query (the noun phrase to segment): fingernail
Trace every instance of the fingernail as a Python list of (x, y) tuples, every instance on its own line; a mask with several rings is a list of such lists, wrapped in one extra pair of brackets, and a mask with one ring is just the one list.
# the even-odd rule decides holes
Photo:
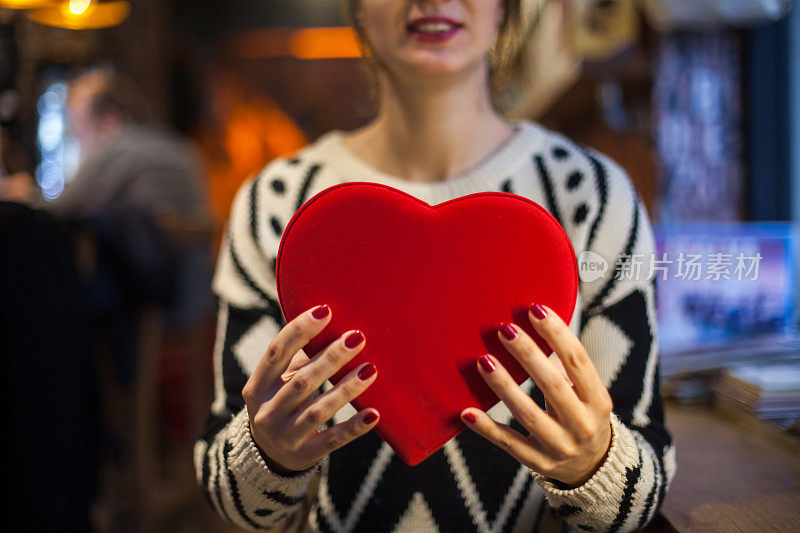
[(499, 329), (499, 330), (505, 339), (509, 341), (513, 340), (517, 335), (517, 333), (513, 326), (507, 323), (501, 323)]
[(367, 380), (375, 374), (377, 370), (375, 364), (369, 363), (360, 369), (357, 374), (358, 378), (363, 381)]
[(479, 360), (479, 364), (486, 373), (492, 373), (495, 369), (495, 365), (488, 355), (483, 355)]
[(547, 318), (547, 312), (544, 307), (537, 303), (533, 303), (530, 307), (530, 311), (534, 317), (540, 320)]
[(289, 381), (296, 373), (296, 371), (291, 371), (285, 373), (281, 375), (281, 380), (285, 383)]
[(377, 420), (379, 415), (374, 411), (369, 411), (365, 416), (363, 420), (364, 424), (371, 424)]
[(359, 345), (364, 340), (364, 336), (362, 332), (358, 330), (355, 330), (347, 336), (344, 342), (347, 349), (352, 349)]
[(328, 305), (324, 304), (317, 307), (312, 311), (312, 315), (315, 319), (319, 320), (325, 318), (330, 313), (330, 309)]
[(477, 422), (477, 418), (475, 414), (471, 412), (468, 412), (463, 415), (463, 419), (467, 421), (467, 422), (471, 424), (475, 424)]

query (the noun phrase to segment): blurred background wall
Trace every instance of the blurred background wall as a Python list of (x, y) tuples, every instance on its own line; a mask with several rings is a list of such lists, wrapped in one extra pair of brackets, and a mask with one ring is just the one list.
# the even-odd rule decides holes
[[(744, 12), (742, 20), (709, 7), (692, 13), (673, 13), (675, 2), (578, 2), (529, 0), (528, 53), (508, 106), (510, 114), (534, 118), (612, 156), (628, 170), (656, 219), (790, 219), (790, 195), (775, 193), (791, 187), (790, 110), (796, 39), (790, 27), (795, 17), (764, 25), (781, 11)], [(71, 78), (87, 67), (111, 64), (136, 80), (144, 89), (159, 120), (197, 140), (207, 161), (215, 222), (223, 223), (235, 186), (273, 156), (284, 154), (333, 128), (350, 129), (368, 120), (372, 112), (367, 71), (360, 66), (358, 48), (346, 31), (324, 30), (343, 26), (337, 1), (279, 1), (235, 0), (224, 4), (159, 0), (130, 0), (130, 15), (116, 27), (92, 30), (67, 30), (44, 26), (11, 9), (2, 10), (3, 78), (6, 128), (37, 158), (37, 104), (47, 85)], [(707, 153), (688, 160), (682, 153), (698, 138), (706, 139)], [(713, 195), (724, 192), (730, 196), (714, 198), (723, 210), (707, 208)], [(703, 176), (704, 184), (687, 182)]]

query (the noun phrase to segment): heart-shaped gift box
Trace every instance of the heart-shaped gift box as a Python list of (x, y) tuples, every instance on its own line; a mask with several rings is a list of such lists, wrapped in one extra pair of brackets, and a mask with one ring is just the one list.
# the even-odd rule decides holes
[(375, 430), (409, 466), (418, 464), (465, 428), (458, 415), (465, 407), (489, 408), (499, 400), (478, 374), (475, 361), (487, 351), (498, 358), (519, 384), (529, 377), (502, 345), (497, 336), (498, 323), (511, 320), (529, 333), (548, 353), (552, 352), (532, 328), (526, 312), (532, 301), (547, 305), (568, 322), (574, 310), (578, 285), (576, 258), (570, 240), (556, 220), (541, 206), (521, 196), (497, 192), (477, 193), (432, 206), (404, 192), (379, 184), (355, 182), (332, 186), (305, 202), (287, 225), (280, 244), (276, 272), (280, 304), (287, 322), (311, 307), (325, 303), (333, 309), (330, 324), (305, 349), (310, 357), (349, 329), (361, 329), (367, 339), (363, 350), (330, 379), (334, 384), (357, 365), (370, 360), (379, 369), (376, 381), (352, 403), (357, 410), (373, 406), (382, 416)]

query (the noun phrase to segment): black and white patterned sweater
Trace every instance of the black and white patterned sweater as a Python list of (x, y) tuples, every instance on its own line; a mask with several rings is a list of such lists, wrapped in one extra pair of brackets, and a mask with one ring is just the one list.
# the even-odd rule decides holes
[[(235, 198), (213, 286), (220, 300), (215, 351), (215, 393), (206, 431), (194, 451), (198, 480), (213, 508), (227, 520), (246, 529), (295, 528), (305, 531), (428, 532), (511, 532), (570, 528), (587, 531), (634, 530), (646, 524), (658, 510), (676, 467), (671, 439), (665, 428), (659, 391), (654, 289), (652, 280), (616, 279), (614, 266), (620, 257), (653, 253), (654, 245), (647, 214), (624, 171), (605, 157), (578, 147), (565, 138), (531, 122), (519, 122), (514, 136), (480, 165), (458, 177), (435, 183), (409, 182), (374, 170), (348, 152), (341, 132), (329, 133), (291, 159), (274, 160), (258, 177), (244, 184)], [(591, 249), (611, 264), (606, 274), (593, 282), (581, 282), (576, 309), (570, 325), (584, 344), (613, 399), (612, 442), (608, 457), (593, 477), (581, 487), (566, 490), (534, 473), (489, 442), (467, 429), (417, 467), (407, 467), (373, 431), (332, 454), (315, 467), (294, 477), (283, 477), (269, 471), (252, 440), (241, 390), (274, 335), (285, 323), (277, 301), (274, 266), (282, 231), (296, 210), (310, 197), (331, 185), (349, 181), (371, 181), (399, 188), (433, 205), (475, 192), (499, 190), (526, 196), (547, 208), (566, 229), (577, 255)], [(488, 412), (491, 416), (524, 432), (501, 402)], [(349, 404), (335, 416), (333, 423), (344, 420), (356, 412)], [(543, 405), (543, 399), (529, 379), (522, 387)]]

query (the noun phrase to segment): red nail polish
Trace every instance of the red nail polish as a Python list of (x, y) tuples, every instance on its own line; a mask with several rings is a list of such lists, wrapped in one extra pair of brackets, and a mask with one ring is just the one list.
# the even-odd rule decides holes
[(362, 332), (357, 330), (349, 334), (346, 338), (344, 342), (347, 349), (352, 349), (359, 345), (364, 340), (364, 336)]
[(470, 412), (468, 412), (463, 415), (464, 420), (471, 424), (475, 424), (477, 422), (477, 418), (474, 413)]
[(321, 305), (317, 307), (312, 311), (312, 315), (315, 319), (319, 320), (325, 318), (331, 312), (329, 307), (326, 303), (325, 305)]
[(492, 373), (495, 369), (495, 365), (488, 355), (484, 355), (479, 359), (479, 363), (485, 373)]
[(517, 335), (516, 330), (510, 324), (506, 323), (501, 323), (499, 329), (499, 330), (505, 339), (509, 341), (513, 340)]
[(357, 374), (358, 378), (363, 381), (367, 380), (375, 374), (377, 370), (374, 364), (370, 363), (360, 369)]
[(366, 415), (363, 420), (364, 423), (368, 425), (373, 423), (374, 422), (378, 419), (378, 415), (377, 413), (373, 411), (369, 411)]
[(530, 307), (530, 311), (536, 319), (541, 320), (547, 318), (547, 312), (544, 307), (537, 303), (533, 303)]

